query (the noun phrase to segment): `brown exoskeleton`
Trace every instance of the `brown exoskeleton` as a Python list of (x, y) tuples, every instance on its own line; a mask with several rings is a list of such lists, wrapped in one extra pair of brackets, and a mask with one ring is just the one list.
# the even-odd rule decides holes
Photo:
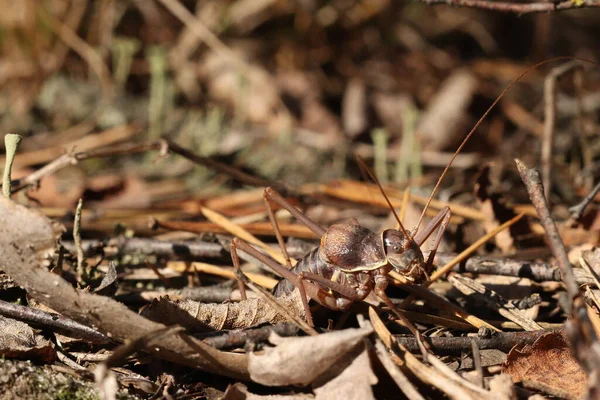
[[(406, 231), (386, 197), (399, 225), (399, 229), (388, 229), (376, 233), (354, 222), (336, 224), (325, 230), (307, 217), (290, 204), (272, 188), (267, 188), (264, 194), (267, 210), (288, 265), (288, 269), (240, 239), (235, 238), (232, 243), (232, 257), (235, 268), (239, 270), (238, 248), (263, 262), (285, 278), (274, 289), (274, 296), (286, 295), (296, 288), (301, 292), (307, 322), (312, 326), (312, 318), (308, 303), (309, 298), (332, 310), (346, 310), (352, 303), (365, 299), (373, 290), (419, 339), (419, 333), (412, 324), (387, 296), (385, 292), (388, 285), (387, 275), (391, 270), (395, 270), (415, 283), (427, 278), (431, 270), (435, 251), (441, 240), (443, 232), (449, 222), (451, 214), (449, 207), (443, 209), (420, 234), (413, 236)], [(273, 203), (280, 205), (322, 238), (320, 246), (307, 254), (292, 268), (272, 207)], [(434, 249), (426, 262), (419, 246), (439, 227), (434, 243)], [(244, 298), (245, 296), (243, 284), (239, 284)]]

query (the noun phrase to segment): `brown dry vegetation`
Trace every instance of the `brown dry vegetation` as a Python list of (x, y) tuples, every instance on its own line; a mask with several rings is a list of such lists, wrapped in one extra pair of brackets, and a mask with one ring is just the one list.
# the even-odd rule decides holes
[[(599, 61), (600, 14), (597, 0), (529, 3), (452, 0), (444, 3), (474, 7), (432, 6), (432, 2), (280, 0), (46, 0), (0, 1), (0, 132), (23, 136), (11, 172), (11, 199), (0, 199), (0, 355), (0, 398), (223, 398), (227, 399), (298, 398), (518, 399), (544, 395), (571, 399), (600, 397), (600, 294), (599, 210), (593, 190), (600, 178)], [(450, 166), (426, 213), (425, 224), (447, 205), (453, 211), (428, 280), (415, 284), (392, 272), (387, 294), (421, 333), (431, 354), (424, 358), (416, 339), (375, 294), (341, 313), (310, 302), (315, 327), (308, 326), (298, 290), (279, 298), (269, 295), (281, 278), (262, 263), (240, 251), (248, 299), (242, 299), (229, 251), (234, 237), (242, 238), (285, 266), (263, 199), (263, 190), (269, 185), (322, 227), (355, 219), (373, 232), (396, 226), (387, 203), (360, 164), (359, 157), (373, 170), (408, 231), (416, 226), (431, 191), (463, 139), (505, 88), (521, 77), (489, 113)], [(320, 243), (315, 232), (280, 209), (275, 213), (291, 259), (299, 260)], [(591, 192), (589, 205), (573, 208)], [(535, 62), (565, 56), (528, 70)], [(549, 7), (566, 11), (537, 14)], [(431, 238), (421, 248), (429, 255)]]

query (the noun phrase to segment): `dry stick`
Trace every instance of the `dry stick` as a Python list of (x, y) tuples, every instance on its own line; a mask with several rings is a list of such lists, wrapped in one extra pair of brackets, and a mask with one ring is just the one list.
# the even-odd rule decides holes
[[(562, 281), (560, 269), (545, 262), (539, 261), (520, 260), (505, 258), (497, 258), (482, 256), (473, 256), (466, 260), (464, 265), (456, 266), (451, 271), (491, 275), (509, 276), (529, 279), (538, 282), (553, 281), (558, 282)], [(577, 284), (588, 284), (593, 283), (593, 278), (586, 272), (580, 269), (573, 270)], [(440, 264), (448, 263), (457, 256), (455, 253), (437, 253), (436, 258)]]
[(471, 337), (472, 353), (473, 362), (477, 376), (477, 382), (481, 387), (485, 389), (484, 376), (482, 364), (482, 360), (480, 350), (478, 346), (476, 341)]
[[(18, 185), (15, 189), (15, 192), (37, 184), (44, 177), (51, 175), (68, 166), (76, 164), (81, 161), (93, 158), (99, 158), (120, 155), (127, 155), (154, 150), (160, 150), (165, 147), (163, 141), (157, 141), (140, 144), (132, 143), (127, 143), (99, 148), (86, 151), (74, 152), (65, 153), (36, 171), (18, 181)], [(125, 127), (126, 130), (134, 130), (136, 126), (130, 125)]]
[(19, 134), (6, 134), (5, 137), (5, 151), (6, 153), (5, 166), (3, 174), (2, 189), (4, 197), (9, 198), (11, 197), (12, 190), (11, 181), (12, 168), (17, 149), (22, 138)]
[(424, 398), (414, 386), (399, 367), (395, 365), (381, 340), (376, 339), (375, 344), (375, 352), (378, 358), (399, 388), (406, 396), (410, 400), (424, 400)]
[(583, 63), (578, 60), (574, 60), (557, 67), (553, 68), (546, 78), (544, 85), (544, 131), (542, 143), (541, 156), (542, 174), (547, 202), (550, 199), (551, 181), (552, 149), (553, 151), (555, 125), (556, 121), (556, 83), (559, 77), (577, 67), (583, 67)]
[(543, 329), (540, 325), (524, 314), (522, 310), (518, 309), (515, 305), (507, 301), (496, 292), (487, 288), (478, 282), (469, 278), (454, 274), (448, 278), (451, 284), (468, 298), (478, 299), (489, 309), (497, 312), (504, 317), (514, 322), (527, 331), (534, 331)]
[(458, 7), (466, 7), (482, 9), (503, 12), (521, 14), (540, 13), (554, 11), (559, 11), (582, 8), (591, 8), (600, 7), (600, 1), (596, 0), (584, 0), (580, 2), (570, 0), (558, 2), (540, 2), (524, 4), (504, 2), (499, 2), (484, 0), (420, 0), (429, 5), (436, 4), (445, 4)]
[(543, 184), (539, 172), (535, 168), (529, 169), (520, 159), (515, 159), (516, 164), (522, 179), (527, 188), (529, 196), (538, 214), (541, 223), (546, 233), (549, 246), (561, 270), (562, 277), (572, 301), (579, 293), (578, 286), (574, 276), (572, 267), (569, 261), (566, 249), (561, 239), (555, 223), (551, 216), (546, 199), (544, 195)]
[[(385, 326), (373, 308), (369, 307), (369, 313), (370, 321), (374, 329), (388, 349), (400, 354), (401, 358), (396, 357), (397, 363), (406, 367), (418, 378), (422, 381), (435, 387), (445, 393), (452, 399), (468, 399), (481, 398), (472, 396), (473, 392), (484, 395), (490, 393), (466, 381), (457, 375), (456, 380), (447, 378), (443, 372), (431, 367), (426, 366), (414, 356), (400, 343), (396, 339)], [(432, 362), (436, 362), (437, 366), (439, 360), (435, 357), (430, 357)]]
[[(171, 241), (159, 240), (151, 238), (134, 238), (118, 237), (107, 241), (93, 240), (83, 240), (81, 246), (84, 252), (85, 256), (90, 257), (102, 254), (106, 256), (111, 257), (116, 254), (129, 254), (134, 253), (138, 254), (151, 255), (172, 259), (194, 260), (204, 258), (220, 258), (226, 256), (224, 249), (220, 244), (211, 242), (201, 241)], [(63, 241), (62, 244), (68, 251), (76, 251), (76, 247), (74, 242)]]
[(80, 198), (77, 205), (75, 215), (73, 229), (73, 234), (77, 257), (77, 276), (79, 283), (87, 281), (87, 272), (85, 269), (84, 258), (84, 254), (81, 243), (81, 236), (80, 232), (81, 224), (81, 219), (83, 202), (81, 198)]
[(590, 398), (597, 398), (600, 384), (599, 378), (600, 354), (598, 350), (598, 338), (587, 313), (586, 306), (579, 293), (579, 289), (574, 276), (572, 266), (569, 262), (566, 249), (559, 234), (555, 223), (551, 216), (545, 196), (540, 174), (535, 168), (527, 169), (526, 165), (519, 159), (514, 159), (522, 179), (527, 188), (529, 196), (538, 213), (540, 221), (545, 230), (549, 246), (561, 270), (563, 281), (567, 289), (569, 303), (568, 310), (572, 316), (572, 320), (566, 322), (567, 332), (575, 357), (590, 376), (589, 383), (589, 392)]
[(265, 326), (257, 328), (252, 328), (232, 331), (216, 336), (210, 336), (202, 339), (204, 342), (218, 349), (230, 349), (243, 347), (248, 343), (255, 343), (266, 342), (273, 332), (282, 337), (296, 336), (299, 330), (296, 324), (284, 322), (273, 325)]
[(582, 217), (584, 212), (587, 207), (594, 199), (599, 192), (600, 194), (600, 181), (592, 190), (581, 202), (576, 205), (569, 208), (570, 216), (571, 220), (575, 221), (579, 221)]
[(0, 315), (12, 318), (32, 324), (41, 327), (49, 328), (68, 337), (82, 339), (90, 343), (99, 344), (111, 343), (112, 341), (109, 337), (87, 326), (58, 314), (50, 313), (37, 309), (7, 302), (0, 300)]
[[(457, 355), (472, 350), (472, 342), (474, 342), (480, 350), (488, 350), (493, 349), (507, 352), (517, 345), (526, 345), (534, 343), (536, 340), (545, 335), (554, 333), (559, 335), (565, 329), (557, 329), (555, 330), (543, 330), (519, 332), (500, 332), (494, 333), (490, 338), (465, 336), (459, 337), (438, 337), (432, 336), (427, 338), (428, 342), (435, 353), (441, 355)], [(394, 335), (395, 339), (409, 351), (415, 353), (419, 351), (418, 345), (414, 337), (407, 335)]]
[(254, 176), (243, 172), (235, 168), (213, 160), (207, 157), (200, 156), (178, 145), (169, 139), (165, 138), (168, 148), (173, 152), (180, 155), (189, 160), (195, 163), (217, 171), (227, 175), (242, 183), (252, 186), (271, 186), (281, 193), (288, 193), (291, 191), (284, 184), (277, 182), (273, 182), (266, 179)]

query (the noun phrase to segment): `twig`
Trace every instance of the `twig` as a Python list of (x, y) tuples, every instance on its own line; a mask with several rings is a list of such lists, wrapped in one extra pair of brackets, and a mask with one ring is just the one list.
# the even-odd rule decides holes
[(543, 328), (530, 318), (524, 315), (522, 311), (518, 309), (512, 304), (508, 302), (495, 292), (487, 288), (483, 285), (473, 280), (466, 277), (455, 274), (449, 277), (449, 281), (455, 288), (468, 297), (481, 300), (486, 307), (497, 312), (504, 317), (514, 322), (526, 330), (531, 331), (540, 330)]
[[(507, 352), (517, 345), (525, 345), (534, 343), (539, 337), (552, 333), (559, 333), (563, 330), (537, 330), (539, 331), (515, 332), (497, 332), (488, 338), (464, 336), (465, 337), (455, 337), (429, 336), (427, 339), (434, 353), (441, 355), (458, 355), (462, 353), (472, 351), (473, 341), (480, 350), (486, 350), (493, 349)], [(415, 338), (409, 335), (394, 335), (397, 341), (413, 353), (418, 353), (419, 349)]]
[(65, 317), (59, 314), (50, 313), (37, 309), (11, 303), (0, 300), (0, 315), (31, 323), (39, 327), (47, 327), (54, 331), (69, 337), (74, 338), (82, 339), (90, 343), (101, 344), (111, 343), (112, 341), (109, 337), (87, 326)]
[(200, 156), (178, 145), (169, 139), (165, 138), (169, 150), (184, 157), (193, 162), (229, 176), (242, 183), (252, 186), (257, 186), (262, 187), (271, 186), (283, 194), (291, 192), (284, 184), (278, 182), (274, 182), (255, 176), (243, 172), (237, 169), (213, 160), (207, 157)]
[[(140, 144), (134, 143), (127, 143), (84, 151), (67, 153), (60, 156), (36, 171), (18, 181), (15, 192), (37, 184), (44, 177), (51, 175), (65, 167), (76, 164), (81, 161), (88, 159), (120, 155), (126, 155), (155, 150), (161, 150), (164, 146), (164, 141), (157, 141)], [(120, 131), (124, 129), (129, 130), (136, 129), (133, 126), (120, 127)]]
[(550, 201), (551, 181), (552, 154), (554, 139), (554, 134), (556, 119), (556, 83), (559, 77), (564, 74), (575, 68), (584, 66), (579, 60), (574, 60), (557, 67), (553, 68), (547, 77), (544, 84), (544, 105), (545, 109), (544, 128), (544, 132), (542, 142), (541, 156), (542, 174), (546, 200)]
[[(482, 256), (473, 256), (465, 261), (465, 265), (456, 266), (451, 270), (455, 272), (463, 272), (493, 275), (510, 276), (530, 279), (537, 282), (554, 281), (558, 282), (562, 280), (560, 269), (544, 262), (538, 261), (531, 261), (506, 258), (497, 258)], [(593, 283), (592, 277), (584, 271), (579, 269), (574, 269), (574, 273), (577, 284), (586, 284)], [(456, 253), (437, 253), (436, 260), (439, 264), (444, 264), (456, 257)]]
[(11, 180), (12, 168), (14, 160), (19, 144), (22, 139), (21, 135), (15, 134), (6, 134), (5, 137), (5, 149), (6, 153), (5, 166), (3, 176), (3, 182), (2, 189), (4, 197), (10, 198), (12, 191)]
[(566, 249), (554, 221), (551, 216), (546, 199), (540, 174), (535, 168), (529, 169), (520, 159), (515, 159), (516, 164), (522, 179), (526, 186), (531, 200), (537, 212), (547, 237), (550, 248), (559, 265), (562, 274), (562, 278), (566, 286), (568, 292), (572, 301), (579, 293), (578, 286), (574, 275), (572, 266), (569, 261)]
[(85, 269), (84, 258), (84, 254), (81, 243), (81, 236), (80, 232), (81, 224), (81, 219), (83, 202), (81, 198), (80, 198), (77, 205), (74, 220), (73, 231), (73, 235), (76, 249), (77, 257), (77, 276), (80, 283), (87, 281), (87, 272)]
[(515, 159), (521, 177), (526, 186), (531, 200), (535, 207), (547, 237), (551, 251), (556, 259), (561, 270), (563, 279), (569, 296), (569, 309), (572, 319), (566, 322), (566, 331), (575, 357), (589, 375), (588, 398), (598, 398), (600, 391), (600, 352), (598, 348), (598, 339), (587, 313), (585, 303), (579, 294), (579, 289), (574, 277), (572, 265), (570, 264), (564, 244), (561, 239), (555, 223), (550, 214), (539, 172), (534, 168), (529, 170), (519, 159)]
[(472, 347), (472, 354), (473, 362), (475, 369), (477, 373), (477, 382), (481, 387), (485, 389), (483, 369), (482, 364), (482, 360), (480, 351), (476, 341), (472, 337), (471, 341)]
[(218, 349), (230, 349), (243, 347), (249, 342), (258, 343), (267, 341), (269, 337), (273, 332), (280, 336), (294, 336), (298, 334), (299, 330), (295, 324), (291, 323), (279, 323), (274, 325), (248, 329), (231, 331), (217, 336), (206, 337), (202, 339), (204, 342)]
[(570, 0), (558, 2), (541, 2), (522, 4), (517, 3), (501, 2), (482, 0), (420, 0), (429, 5), (438, 4), (446, 4), (451, 6), (476, 8), (502, 12), (522, 14), (538, 13), (554, 11), (560, 11), (581, 8), (591, 8), (600, 7), (600, 1), (596, 0), (592, 0), (574, 1)]
[[(166, 241), (149, 238), (133, 238), (119, 237), (105, 242), (98, 240), (83, 240), (81, 246), (85, 255), (89, 257), (101, 254), (110, 257), (120, 254), (129, 254), (134, 253), (148, 255), (153, 255), (170, 259), (195, 260), (203, 258), (219, 258), (226, 255), (225, 251), (221, 245), (217, 243), (198, 241)], [(62, 243), (64, 247), (70, 251), (76, 251), (75, 243), (66, 241)]]
[(593, 201), (597, 194), (600, 193), (600, 181), (592, 190), (581, 202), (576, 205), (569, 208), (570, 216), (571, 220), (576, 221), (581, 220), (585, 210), (589, 204)]

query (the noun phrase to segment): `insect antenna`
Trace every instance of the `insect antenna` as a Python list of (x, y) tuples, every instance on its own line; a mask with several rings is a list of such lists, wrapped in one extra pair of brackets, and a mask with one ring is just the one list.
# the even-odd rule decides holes
[(400, 230), (406, 238), (412, 238), (412, 236), (407, 232), (402, 223), (391, 202), (385, 192), (381, 184), (378, 179), (361, 157), (357, 156), (357, 161), (363, 175), (365, 175), (372, 180), (376, 184), (388, 205), (396, 220), (398, 224)]
[(589, 60), (576, 57), (566, 56), (561, 56), (548, 59), (537, 63), (529, 67), (524, 71), (507, 86), (494, 101), (480, 118), (463, 140), (457, 149), (449, 162), (438, 179), (427, 201), (413, 232), (415, 235), (418, 230), (424, 218), (426, 212), (435, 194), (447, 172), (466, 143), (485, 119), (490, 112), (514, 85), (527, 74), (541, 66), (548, 63), (559, 60), (578, 60), (584, 62), (590, 63), (596, 66), (600, 66), (600, 64)]

